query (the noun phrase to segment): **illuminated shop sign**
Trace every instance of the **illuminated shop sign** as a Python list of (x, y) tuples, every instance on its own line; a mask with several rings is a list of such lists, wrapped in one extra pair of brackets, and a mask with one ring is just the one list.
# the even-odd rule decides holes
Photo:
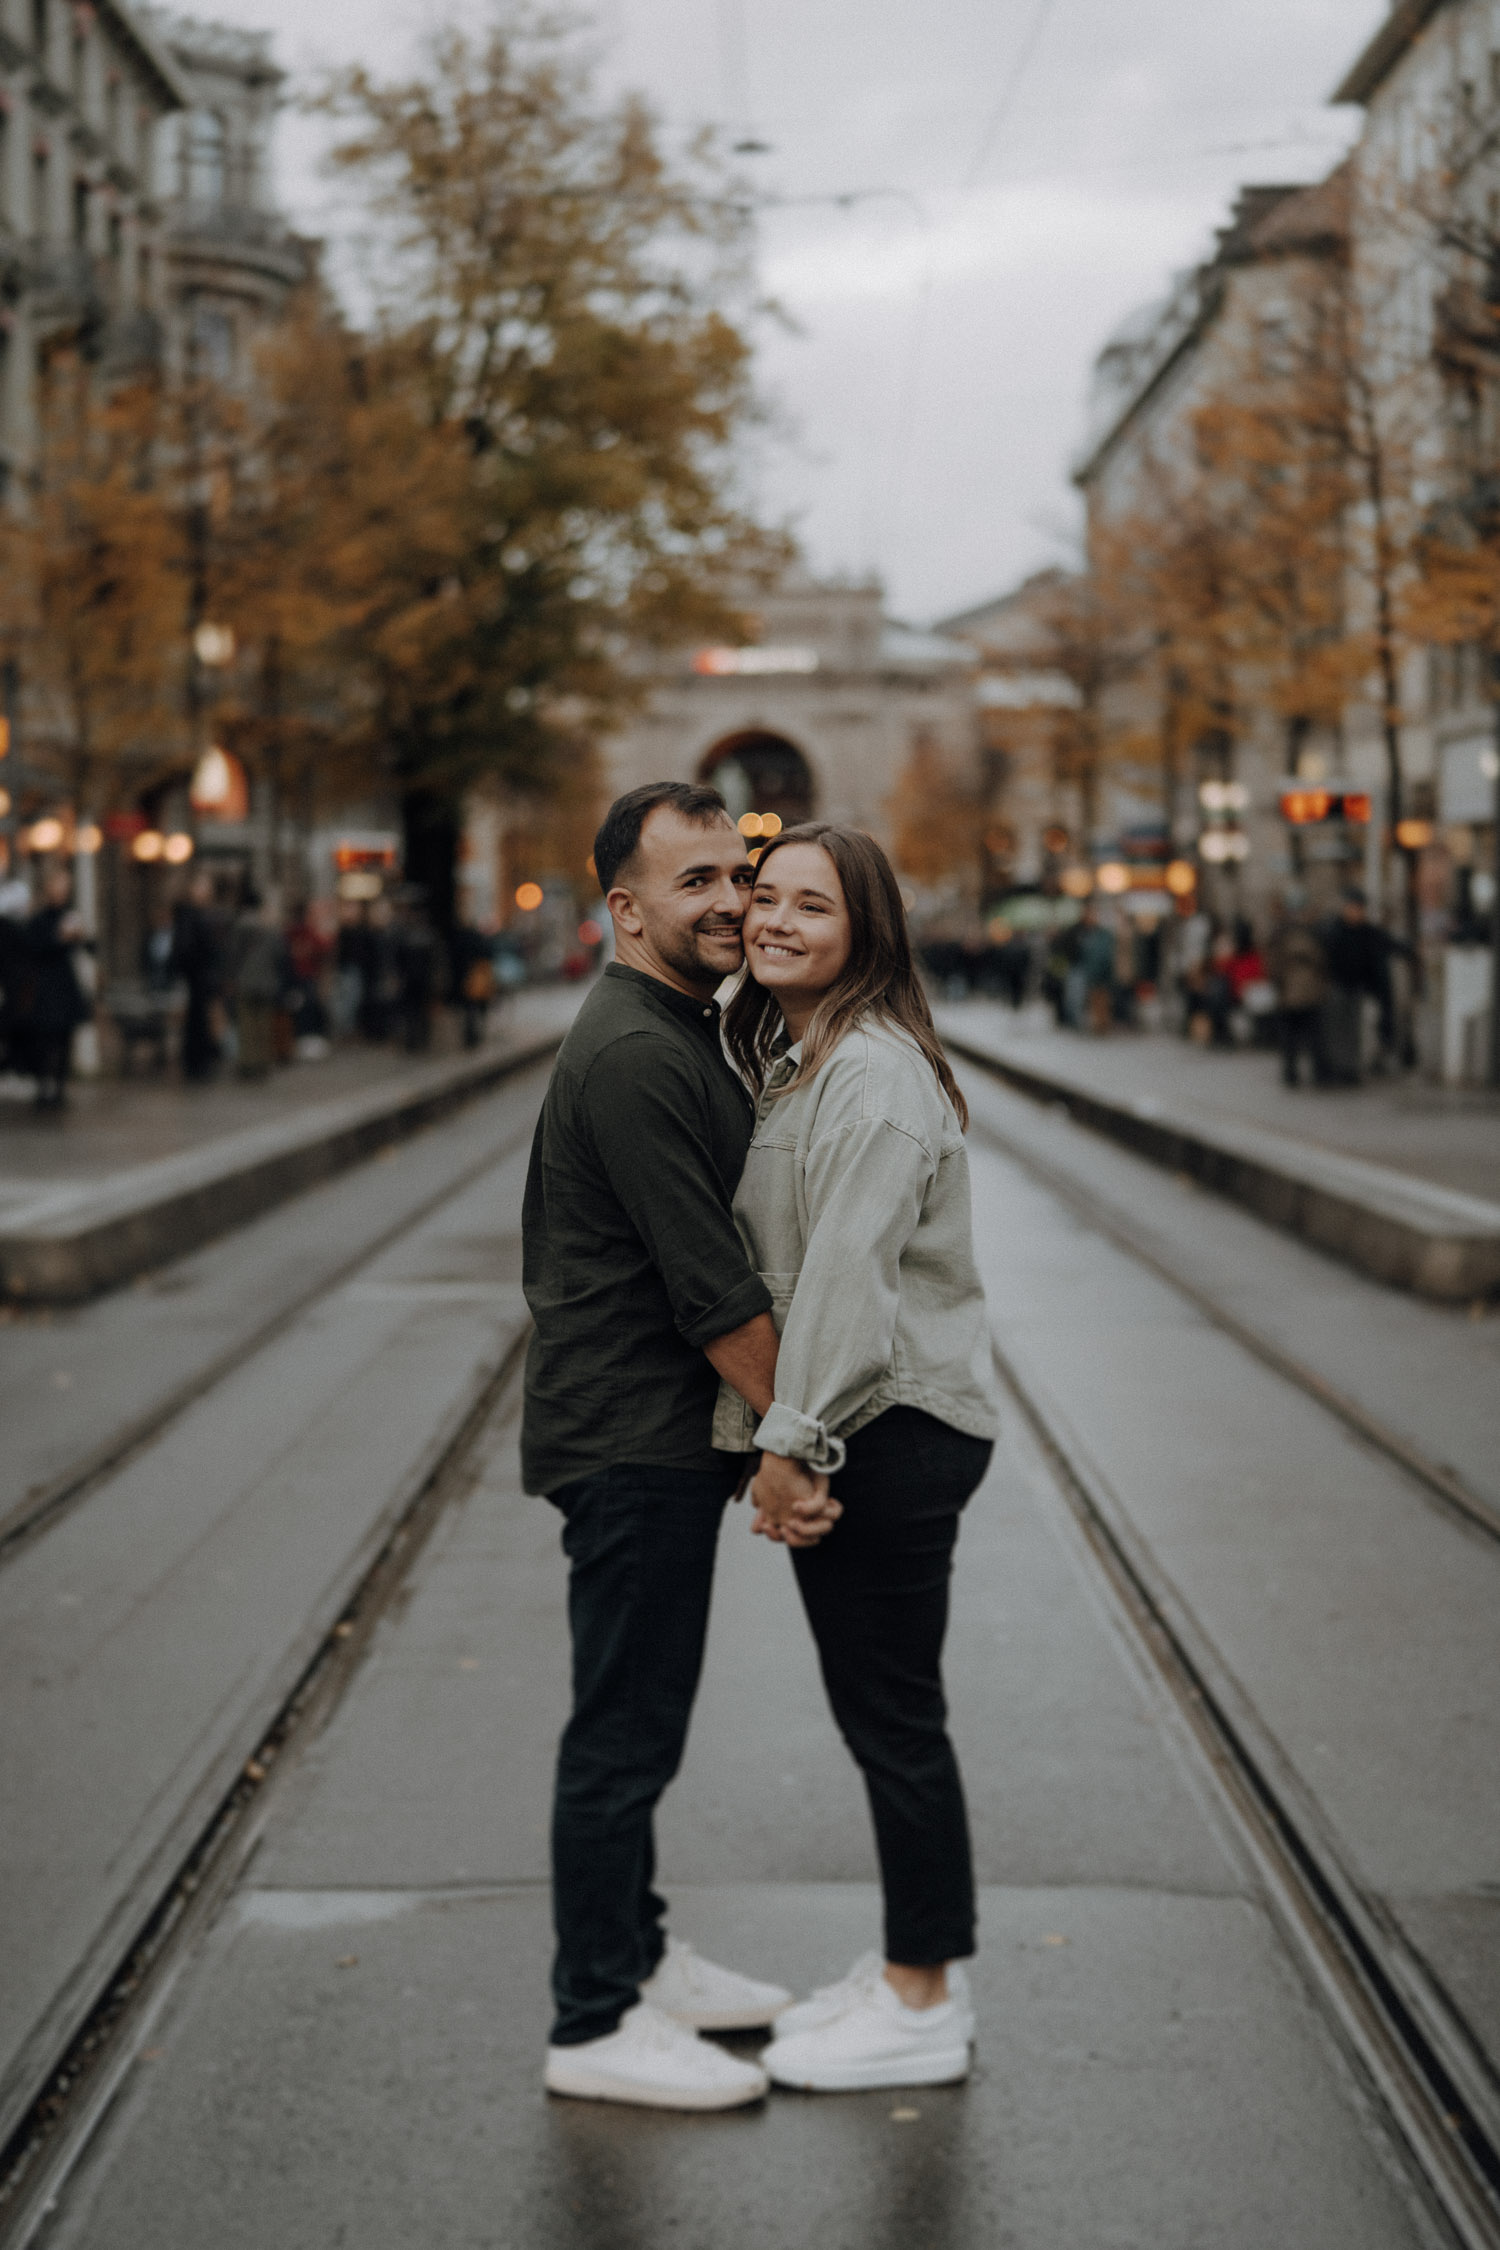
[(760, 676), (780, 674), (808, 674), (818, 671), (819, 661), (816, 651), (805, 647), (769, 646), (740, 648), (718, 647), (699, 650), (693, 658), (693, 671), (704, 676)]

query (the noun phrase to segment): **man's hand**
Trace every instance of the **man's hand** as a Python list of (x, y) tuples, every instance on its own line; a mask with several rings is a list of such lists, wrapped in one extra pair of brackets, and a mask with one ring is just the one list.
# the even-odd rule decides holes
[(764, 1452), (751, 1491), (756, 1510), (751, 1531), (792, 1547), (812, 1547), (829, 1532), (842, 1514), (841, 1504), (830, 1495), (828, 1477), (811, 1472), (804, 1463), (785, 1457)]

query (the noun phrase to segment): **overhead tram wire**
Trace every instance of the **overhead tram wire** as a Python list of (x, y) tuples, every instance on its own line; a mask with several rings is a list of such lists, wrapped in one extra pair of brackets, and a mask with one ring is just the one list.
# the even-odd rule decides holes
[[(936, 271), (936, 238), (924, 214), (922, 220), (927, 240), (922, 272), (917, 282), (905, 374), (901, 388), (893, 452), (885, 481), (898, 531), (910, 463)], [(972, 192), (1013, 107), (1058, 0), (1039, 0), (996, 104), (986, 122), (977, 149), (960, 188), (964, 197)]]
[(974, 189), (1003, 127), (1008, 120), (1017, 97), (1058, 0), (1040, 0), (995, 107), (985, 125), (977, 150), (962, 184), (962, 192), (967, 195)]

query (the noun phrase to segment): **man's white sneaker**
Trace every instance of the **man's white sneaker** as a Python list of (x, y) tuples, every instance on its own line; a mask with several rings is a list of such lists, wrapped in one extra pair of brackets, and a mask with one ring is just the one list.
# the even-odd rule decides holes
[(771, 2024), (788, 2005), (792, 1995), (780, 1986), (758, 1982), (700, 1957), (690, 1944), (669, 1937), (666, 1951), (654, 1974), (641, 1988), (640, 1999), (696, 2030), (721, 2031), (762, 2028)]
[[(794, 2003), (775, 2018), (777, 2040), (827, 2024), (876, 1983), (884, 1981), (882, 1956), (874, 1950), (862, 1956), (842, 1980), (816, 1989), (807, 1999)], [(965, 2022), (965, 2037), (973, 2040), (975, 2021), (969, 1984), (961, 1965), (951, 1964), (947, 1971), (948, 1993)]]
[(548, 2047), (544, 2076), (547, 2090), (562, 2095), (679, 2110), (716, 2111), (745, 2105), (764, 2097), (768, 2082), (762, 2069), (722, 2050), (649, 2004), (637, 2003), (610, 2035), (576, 2045)]
[(904, 2087), (960, 2081), (969, 2072), (971, 2023), (953, 1998), (925, 2011), (908, 2009), (882, 1975), (850, 1997), (840, 2012), (813, 2029), (777, 2037), (761, 2056), (761, 2064), (775, 2083), (804, 2090), (833, 2091)]

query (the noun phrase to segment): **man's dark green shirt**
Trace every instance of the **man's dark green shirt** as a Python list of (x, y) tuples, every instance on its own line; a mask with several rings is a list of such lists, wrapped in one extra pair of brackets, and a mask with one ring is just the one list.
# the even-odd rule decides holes
[(639, 971), (612, 964), (585, 1001), (560, 1050), (533, 1143), (524, 1206), (524, 1291), (535, 1323), (526, 1369), (522, 1464), (527, 1490), (546, 1494), (613, 1463), (710, 1468), (719, 1460), (709, 1441), (718, 1379), (702, 1347), (771, 1308), (771, 1295), (750, 1266), (732, 1218), (732, 1200), (753, 1130), (753, 1104), (721, 1053), (717, 1005), (690, 997)]

